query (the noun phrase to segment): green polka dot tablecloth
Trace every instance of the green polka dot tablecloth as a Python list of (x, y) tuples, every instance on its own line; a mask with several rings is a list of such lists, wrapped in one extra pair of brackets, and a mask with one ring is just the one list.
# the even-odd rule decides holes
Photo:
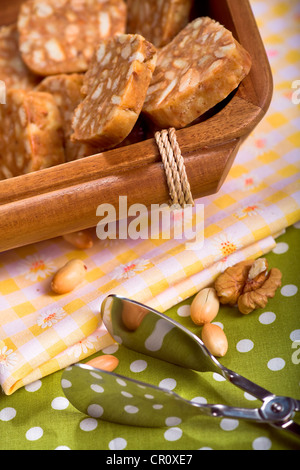
[[(268, 426), (243, 420), (215, 418), (201, 416), (185, 422), (182, 416), (170, 416), (166, 421), (166, 428), (142, 428), (113, 424), (83, 415), (68, 402), (60, 385), (62, 370), (19, 389), (10, 396), (0, 395), (0, 449), (67, 450), (133, 450), (218, 450), (300, 450), (300, 441), (291, 435)], [(300, 398), (300, 325), (299, 312), (300, 308), (299, 291), (300, 223), (288, 229), (277, 241), (277, 247), (266, 256), (271, 267), (278, 267), (283, 273), (282, 287), (277, 291), (275, 298), (270, 300), (266, 308), (258, 310), (247, 316), (241, 315), (236, 308), (222, 307), (215, 321), (225, 329), (229, 343), (229, 351), (221, 361), (227, 367), (239, 373), (276, 394)], [(121, 346), (110, 346), (100, 354), (114, 354), (121, 361), (115, 372), (172, 390), (184, 398), (201, 403), (221, 403), (227, 405), (243, 407), (259, 407), (262, 403), (222, 379), (219, 374), (194, 372), (127, 350)], [(191, 298), (166, 313), (199, 335), (201, 330), (193, 325), (190, 316)]]

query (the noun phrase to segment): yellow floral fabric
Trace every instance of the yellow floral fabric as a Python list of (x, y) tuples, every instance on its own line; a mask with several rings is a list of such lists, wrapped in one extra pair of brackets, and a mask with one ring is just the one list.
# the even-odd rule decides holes
[[(187, 249), (186, 244), (179, 240), (121, 240), (101, 241), (96, 238), (93, 247), (85, 251), (74, 250), (63, 239), (59, 238), (9, 251), (0, 255), (0, 384), (8, 396), (21, 387), (89, 356), (112, 344), (113, 340), (101, 324), (100, 315), (101, 301), (110, 293), (126, 296), (163, 311), (194, 295), (198, 290), (212, 283), (218, 274), (231, 265), (248, 258), (258, 258), (276, 247), (276, 237), (288, 227), (300, 220), (299, 156), (300, 139), (299, 108), (295, 83), (299, 78), (299, 7), (296, 0), (287, 3), (277, 0), (270, 3), (252, 0), (252, 4), (274, 74), (275, 86), (272, 104), (266, 116), (241, 148), (229, 175), (220, 191), (197, 202), (204, 205), (204, 245)], [(88, 269), (85, 282), (68, 295), (57, 296), (51, 290), (50, 285), (53, 273), (68, 261), (75, 258), (83, 259)], [(180, 221), (183, 214), (177, 211), (173, 216), (173, 222)]]

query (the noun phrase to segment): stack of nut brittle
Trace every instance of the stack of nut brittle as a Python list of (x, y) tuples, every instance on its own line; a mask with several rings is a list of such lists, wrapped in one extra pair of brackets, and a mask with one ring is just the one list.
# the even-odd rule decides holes
[(225, 98), (235, 89), (249, 72), (252, 61), (245, 50), (222, 25), (207, 16), (192, 20), (191, 15), (194, 0), (79, 0), (27, 0), (22, 3), (16, 24), (0, 28), (0, 80), (6, 84), (6, 104), (0, 105), (0, 180), (21, 175), (139, 141), (148, 137), (148, 121), (156, 128), (185, 127)]

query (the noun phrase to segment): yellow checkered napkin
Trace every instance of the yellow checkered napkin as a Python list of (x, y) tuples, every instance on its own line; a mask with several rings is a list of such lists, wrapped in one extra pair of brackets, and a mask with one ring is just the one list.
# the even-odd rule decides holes
[[(219, 193), (196, 202), (204, 205), (204, 244), (187, 248), (184, 242), (177, 240), (112, 240), (108, 242), (95, 239), (94, 247), (86, 251), (74, 251), (63, 239), (56, 239), (3, 253), (0, 257), (0, 382), (5, 393), (10, 394), (24, 385), (65, 367), (113, 344), (112, 339), (101, 324), (99, 311), (103, 298), (110, 293), (126, 296), (163, 311), (193, 295), (200, 289), (212, 283), (218, 274), (231, 265), (244, 259), (260, 257), (275, 247), (275, 237), (288, 226), (300, 220), (299, 155), (300, 140), (299, 107), (296, 103), (293, 82), (299, 79), (299, 52), (296, 22), (300, 15), (297, 1), (283, 2), (274, 0), (271, 6), (265, 2), (253, 0), (252, 4), (258, 21), (274, 73), (275, 85), (274, 98), (267, 116), (244, 144), (226, 181)], [(88, 269), (85, 281), (72, 293), (62, 296), (53, 295), (50, 284), (54, 272), (72, 258), (82, 258)], [(173, 223), (180, 223), (183, 213), (173, 213)], [(193, 217), (193, 228), (201, 229), (201, 223), (197, 228)]]

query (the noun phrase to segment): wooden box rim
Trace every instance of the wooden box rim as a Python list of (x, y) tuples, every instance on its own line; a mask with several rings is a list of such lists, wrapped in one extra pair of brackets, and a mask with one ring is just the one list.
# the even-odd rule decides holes
[[(162, 162), (155, 140), (153, 138), (136, 144), (111, 150), (104, 153), (11, 179), (0, 181), (0, 252), (59, 236), (71, 232), (96, 226), (100, 219), (96, 214), (97, 207), (103, 203), (113, 204), (118, 214), (119, 195), (127, 196), (128, 204), (139, 203), (146, 205), (168, 203), (169, 195)], [(248, 0), (210, 0), (209, 4), (215, 13), (214, 17), (232, 31), (235, 37), (249, 52), (253, 61), (251, 72), (221, 110), (206, 120), (176, 132), (194, 199), (216, 193), (222, 185), (231, 167), (240, 146), (265, 115), (271, 102), (273, 91), (272, 75), (262, 40)]]

